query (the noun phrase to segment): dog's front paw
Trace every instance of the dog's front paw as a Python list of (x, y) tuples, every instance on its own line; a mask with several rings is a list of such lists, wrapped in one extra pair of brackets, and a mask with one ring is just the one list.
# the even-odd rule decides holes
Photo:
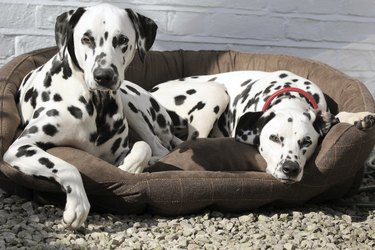
[(359, 129), (362, 130), (366, 130), (372, 128), (375, 124), (375, 115), (370, 114), (368, 115), (367, 115), (361, 119), (355, 122), (354, 121), (354, 125)]
[(128, 172), (133, 173), (139, 173), (143, 172), (144, 168), (148, 166), (150, 160), (152, 155), (152, 152), (150, 147), (147, 143), (142, 141), (137, 141), (134, 145), (131, 151), (125, 158), (123, 162), (119, 167), (121, 169)]
[(86, 220), (89, 213), (90, 208), (90, 204), (83, 188), (81, 191), (78, 187), (74, 191), (72, 187), (70, 190), (66, 190), (67, 194), (67, 200), (64, 213), (63, 214), (63, 219), (62, 224), (67, 228), (76, 229), (82, 225)]

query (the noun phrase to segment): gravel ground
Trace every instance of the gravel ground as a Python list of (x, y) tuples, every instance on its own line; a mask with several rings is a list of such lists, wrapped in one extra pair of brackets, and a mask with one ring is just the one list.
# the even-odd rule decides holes
[[(171, 218), (147, 215), (138, 216), (134, 215), (121, 216), (109, 214), (100, 214), (91, 213), (86, 223), (86, 227), (75, 231), (66, 230), (61, 225), (62, 209), (52, 206), (41, 206), (14, 196), (10, 196), (4, 193), (0, 194), (0, 249), (174, 249), (294, 249), (375, 249), (375, 207), (369, 207), (369, 202), (375, 202), (375, 195), (372, 190), (367, 189), (354, 196), (343, 200), (358, 205), (341, 206), (336, 203), (329, 203), (317, 205), (309, 205), (292, 209), (283, 209), (269, 208), (244, 214), (225, 214), (214, 211), (206, 211), (195, 215)], [(368, 168), (363, 182), (364, 186), (375, 185), (375, 168)]]

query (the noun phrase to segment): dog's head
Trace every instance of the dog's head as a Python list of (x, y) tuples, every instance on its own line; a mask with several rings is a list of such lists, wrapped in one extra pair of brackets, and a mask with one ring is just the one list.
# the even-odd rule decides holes
[(75, 67), (83, 72), (85, 81), (90, 90), (117, 90), (124, 79), (124, 71), (133, 59), (137, 50), (142, 62), (146, 53), (151, 47), (155, 39), (157, 29), (157, 25), (152, 20), (129, 9), (121, 9), (108, 4), (101, 4), (92, 7), (82, 8), (64, 13), (57, 17), (55, 29), (55, 36), (60, 55), (62, 57), (69, 55)]
[(249, 112), (244, 114), (239, 120), (236, 129), (236, 139), (242, 142), (258, 146), (259, 151), (267, 163), (267, 167), (266, 171), (282, 182), (289, 183), (298, 182), (302, 179), (305, 163), (313, 154), (318, 144), (319, 139), (326, 134), (335, 121), (334, 117), (330, 113), (313, 110), (309, 110), (303, 112), (292, 110), (285, 110), (279, 111), (270, 109), (265, 112)]

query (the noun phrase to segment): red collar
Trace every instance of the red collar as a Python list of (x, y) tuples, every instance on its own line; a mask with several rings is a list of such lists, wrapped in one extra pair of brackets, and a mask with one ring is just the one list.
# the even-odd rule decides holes
[(318, 106), (314, 99), (310, 94), (303, 90), (298, 88), (286, 87), (288, 88), (283, 88), (277, 91), (268, 98), (264, 105), (262, 109), (262, 112), (265, 112), (269, 107), (274, 98), (275, 98), (281, 94), (287, 92), (297, 92), (301, 94), (307, 98), (314, 109), (318, 109)]

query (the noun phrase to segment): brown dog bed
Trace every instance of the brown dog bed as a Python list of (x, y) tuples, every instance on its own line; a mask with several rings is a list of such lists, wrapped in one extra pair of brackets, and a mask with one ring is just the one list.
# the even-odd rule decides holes
[[(231, 212), (245, 211), (265, 205), (282, 206), (293, 206), (310, 202), (325, 201), (339, 198), (355, 190), (361, 181), (364, 162), (375, 143), (375, 129), (363, 132), (348, 124), (338, 124), (332, 128), (307, 164), (302, 181), (291, 185), (283, 184), (264, 172), (266, 164), (255, 148), (236, 142), (231, 138), (215, 139), (201, 139), (184, 143), (143, 174), (128, 174), (103, 161), (77, 149), (65, 147), (52, 148), (49, 152), (73, 164), (80, 170), (89, 199), (93, 210), (117, 213), (138, 213), (149, 212), (167, 215), (176, 215), (196, 212), (204, 208), (208, 208)], [(126, 78), (148, 89), (161, 82), (193, 75), (210, 74), (238, 70), (260, 70), (264, 71), (289, 70), (318, 84), (327, 96), (328, 103), (332, 112), (346, 111), (353, 112), (366, 111), (375, 112), (375, 104), (369, 92), (363, 84), (332, 68), (319, 62), (282, 55), (267, 55), (226, 51), (174, 51), (170, 52), (149, 52), (143, 65), (136, 57), (126, 73)], [(15, 101), (16, 91), (26, 73), (44, 63), (58, 51), (54, 48), (48, 48), (17, 57), (0, 69), (0, 135), (1, 157), (20, 132), (19, 126), (20, 120)], [(44, 203), (57, 203), (64, 204), (65, 195), (56, 183), (23, 175), (2, 161), (0, 167), (0, 187), (10, 193), (14, 193)]]

